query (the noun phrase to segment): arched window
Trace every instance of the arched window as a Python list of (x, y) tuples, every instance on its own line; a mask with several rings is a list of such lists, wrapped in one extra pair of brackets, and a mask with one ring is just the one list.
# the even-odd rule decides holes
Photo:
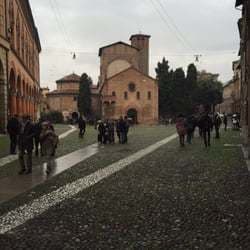
[(25, 50), (24, 45), (25, 47), (24, 33), (24, 26), (22, 23), (21, 36), (21, 56), (24, 61), (25, 51), (24, 53)]
[(16, 47), (19, 54), (20, 54), (20, 46), (21, 32), (20, 27), (21, 29), (20, 24), (20, 18), (18, 13), (16, 21)]
[(140, 92), (135, 93), (137, 94), (137, 98), (139, 101), (140, 97)]
[(113, 98), (114, 97), (116, 96), (116, 92), (114, 90), (112, 93)]
[(14, 46), (15, 40), (15, 28), (14, 9), (13, 0), (10, 0), (9, 5), (9, 18), (10, 26), (8, 30), (9, 30), (10, 34), (11, 45)]
[(128, 98), (128, 92), (124, 92), (124, 99), (127, 100)]
[(3, 35), (4, 35), (5, 31), (5, 22), (4, 18), (5, 20), (4, 7), (4, 1), (2, 0), (0, 0), (0, 34)]
[(148, 91), (148, 100), (151, 100), (151, 93), (152, 92)]

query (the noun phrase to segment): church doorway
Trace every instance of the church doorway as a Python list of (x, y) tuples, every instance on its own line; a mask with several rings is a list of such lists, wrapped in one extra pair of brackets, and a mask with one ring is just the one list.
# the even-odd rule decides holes
[(129, 120), (130, 118), (133, 124), (137, 124), (138, 122), (138, 114), (137, 110), (132, 108), (133, 109), (129, 109), (127, 113), (127, 118), (128, 116)]

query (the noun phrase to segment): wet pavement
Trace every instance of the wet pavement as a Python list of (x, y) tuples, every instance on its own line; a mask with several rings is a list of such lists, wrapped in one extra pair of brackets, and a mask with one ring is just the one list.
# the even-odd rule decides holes
[[(9, 155), (5, 157), (1, 158), (0, 159), (0, 167), (2, 167), (17, 160), (18, 160), (18, 156), (17, 154), (15, 155)], [(72, 133), (76, 131), (77, 130), (74, 126), (70, 125), (70, 130), (60, 135), (59, 134), (59, 139), (62, 139), (68, 136)]]
[(0, 204), (9, 200), (13, 198), (18, 195), (30, 190), (36, 186), (43, 183), (48, 180), (68, 169), (89, 158), (94, 155), (98, 152), (98, 144), (94, 144), (89, 146), (66, 155), (59, 158), (55, 159), (48, 160), (48, 162), (38, 166), (33, 166), (33, 171), (31, 175), (15, 175), (11, 177), (7, 177), (0, 180)]

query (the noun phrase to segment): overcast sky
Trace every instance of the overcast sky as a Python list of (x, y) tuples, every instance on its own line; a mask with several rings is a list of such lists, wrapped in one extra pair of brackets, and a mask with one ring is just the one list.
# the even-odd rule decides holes
[[(235, 0), (113, 0), (30, 0), (35, 21), (38, 28), (42, 47), (42, 52), (40, 57), (41, 71), (41, 86), (47, 86), (51, 89), (55, 89), (55, 80), (73, 72), (80, 74), (84, 72), (88, 73), (96, 84), (99, 73), (99, 67), (98, 48), (119, 41), (129, 42), (130, 34), (140, 33), (151, 35), (150, 46), (150, 75), (155, 76), (154, 68), (164, 55), (169, 61), (172, 68), (183, 67), (185, 70), (188, 64), (194, 62), (194, 54), (202, 55), (196, 66), (201, 69), (220, 74), (220, 81), (227, 82), (232, 76), (232, 61), (238, 59), (239, 38), (237, 26), (237, 21), (240, 16), (240, 12), (234, 8)], [(76, 60), (72, 60), (72, 52), (76, 52)]]

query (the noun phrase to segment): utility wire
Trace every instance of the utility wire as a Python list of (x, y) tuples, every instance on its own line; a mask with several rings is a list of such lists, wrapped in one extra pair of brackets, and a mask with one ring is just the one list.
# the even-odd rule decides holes
[(62, 29), (66, 37), (72, 48), (73, 48), (73, 41), (71, 37), (67, 31), (67, 29), (63, 20), (63, 17), (61, 13), (60, 7), (57, 0), (54, 0), (54, 2), (56, 6), (55, 11), (56, 9), (59, 18), (62, 25)]
[(161, 12), (156, 4), (153, 0), (149, 0), (151, 4), (155, 10), (158, 14), (159, 16), (162, 20), (167, 26), (169, 30), (175, 34), (175, 36), (183, 46), (189, 49), (190, 49), (188, 45), (187, 47), (187, 44), (180, 38), (178, 34), (172, 27), (169, 23), (167, 19), (165, 17)]
[(65, 49), (68, 46), (69, 42), (67, 38), (67, 36), (64, 31), (60, 23), (57, 13), (56, 9), (52, 0), (49, 0), (49, 1), (51, 8), (52, 11), (55, 17), (55, 18), (58, 28), (62, 35), (63, 39), (65, 43)]
[(166, 8), (161, 1), (162, 0), (156, 0), (163, 10), (166, 16), (172, 24), (173, 27), (182, 39), (191, 50), (194, 51), (193, 47), (190, 43), (185, 37), (174, 21), (172, 17), (168, 14), (168, 12)]

